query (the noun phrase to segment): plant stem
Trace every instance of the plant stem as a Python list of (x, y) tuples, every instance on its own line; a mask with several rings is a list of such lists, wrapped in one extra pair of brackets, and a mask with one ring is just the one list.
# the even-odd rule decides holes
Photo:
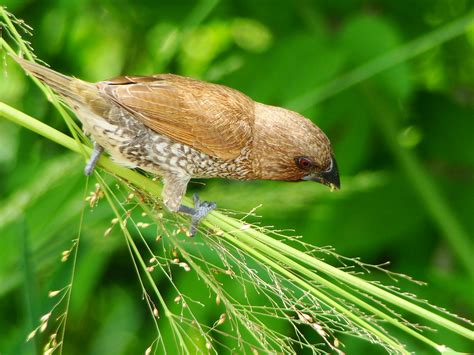
[[(245, 231), (250, 234), (252, 238), (257, 239), (263, 243), (270, 246), (286, 255), (313, 267), (317, 270), (337, 279), (347, 284), (355, 287), (374, 296), (433, 322), (443, 327), (472, 340), (474, 339), (474, 332), (466, 328), (436, 314), (404, 299), (380, 288), (362, 279), (341, 270), (307, 254), (289, 246), (252, 228), (249, 228)], [(240, 229), (242, 226), (241, 222), (217, 212), (210, 217), (215, 215), (232, 226), (232, 230)]]
[[(138, 262), (148, 281), (159, 301), (164, 310), (165, 315), (169, 322), (174, 333), (177, 337), (182, 350), (189, 354), (189, 352), (186, 347), (186, 344), (183, 339), (181, 333), (176, 324), (173, 314), (168, 307), (165, 300), (153, 278), (150, 272), (147, 271), (147, 266), (136, 244), (122, 220), (121, 216), (114, 203), (110, 195), (111, 191), (106, 188), (106, 184), (104, 180), (100, 179), (101, 184), (105, 195), (115, 215), (120, 221), (120, 227), (123, 232), (131, 253)], [(143, 292), (146, 292), (143, 287)], [(139, 278), (141, 279), (140, 273)]]
[[(254, 248), (256, 243), (248, 236), (244, 233), (240, 232), (234, 232), (232, 235), (228, 233), (223, 234), (228, 240), (243, 250), (252, 255), (266, 265), (277, 271), (282, 275), (285, 276), (296, 284), (309, 291), (316, 297), (324, 302), (329, 306), (337, 310), (342, 314), (356, 323), (362, 328), (376, 336), (382, 341), (394, 349), (404, 354), (409, 354), (406, 350), (380, 331), (369, 324), (363, 319), (341, 305), (327, 295), (310, 284), (303, 279), (269, 258)], [(260, 243), (259, 247), (268, 255), (272, 255), (274, 258), (276, 251)], [(290, 260), (279, 255), (275, 256), (283, 263)], [(209, 222), (213, 221), (209, 218)], [(307, 275), (311, 273), (306, 272)]]
[[(270, 247), (266, 244), (259, 241), (259, 240), (240, 231), (236, 231), (232, 225), (228, 225), (228, 230), (234, 230), (233, 234), (225, 233), (225, 236), (233, 243), (246, 250), (258, 258), (262, 259), (262, 257), (254, 251), (261, 250), (267, 255), (290, 267), (300, 273), (324, 286), (348, 300), (356, 304), (384, 320), (399, 328), (436, 349), (440, 347), (439, 345), (403, 324), (397, 319), (386, 314), (343, 289), (311, 271), (304, 266), (289, 258), (281, 254), (280, 250)], [(353, 313), (335, 303), (333, 299), (329, 298), (325, 295), (321, 295), (320, 291), (316, 290), (312, 290), (313, 294), (320, 299), (323, 300), (349, 318), (360, 323), (361, 326), (367, 329), (371, 332), (375, 332), (373, 328), (359, 317), (354, 317)], [(277, 264), (279, 267), (273, 266), (274, 262), (271, 267), (278, 270), (289, 278), (291, 273)], [(391, 346), (397, 346), (391, 342), (383, 335), (385, 334), (375, 333), (384, 341)], [(211, 215), (207, 220), (211, 225), (220, 224), (217, 220), (213, 220)], [(295, 283), (299, 283), (306, 288), (311, 287), (310, 285), (302, 284), (300, 279), (297, 280), (293, 277), (291, 277)], [(265, 264), (269, 265), (267, 259), (264, 259)], [(238, 239), (234, 238), (238, 234)], [(398, 350), (405, 351), (403, 348)], [(243, 243), (246, 243), (244, 248)]]

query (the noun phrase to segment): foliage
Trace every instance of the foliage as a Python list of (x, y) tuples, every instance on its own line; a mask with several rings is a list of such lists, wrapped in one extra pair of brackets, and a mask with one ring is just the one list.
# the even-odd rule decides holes
[[(321, 187), (308, 184), (211, 181), (193, 185), (191, 189), (217, 202), (220, 208), (250, 212), (245, 221), (301, 233), (305, 244), (292, 239), (286, 242), (299, 248), (332, 245), (340, 254), (354, 256), (376, 265), (391, 261), (390, 269), (429, 282), (427, 288), (400, 280), (396, 285), (468, 318), (472, 313), (472, 265), (469, 261), (474, 224), (474, 156), (469, 132), (473, 132), (474, 56), (473, 14), (467, 13), (467, 1), (388, 3), (382, 1), (314, 4), (308, 1), (286, 2), (231, 2), (203, 1), (194, 6), (185, 2), (145, 2), (135, 5), (124, 1), (96, 4), (85, 1), (28, 3), (16, 0), (8, 9), (36, 29), (32, 42), (38, 56), (56, 69), (93, 82), (122, 73), (176, 72), (230, 85), (265, 103), (294, 107), (319, 124), (331, 137), (342, 173), (342, 191), (331, 194)], [(162, 220), (153, 220), (159, 227), (152, 232), (146, 225), (153, 211), (134, 212), (144, 207), (126, 192), (126, 186), (103, 175), (95, 176), (103, 188), (87, 198), (104, 197), (92, 210), (81, 202), (96, 188), (81, 175), (83, 161), (51, 142), (0, 119), (0, 231), (0, 289), (2, 313), (0, 351), (7, 353), (35, 353), (35, 343), (23, 340), (70, 286), (70, 268), (59, 262), (62, 250), (69, 250), (80, 230), (81, 241), (77, 259), (65, 341), (65, 353), (141, 353), (153, 341), (157, 332), (149, 313), (155, 314), (155, 307), (139, 284), (127, 251), (141, 235), (149, 243), (161, 232), (163, 253), (144, 260), (147, 267), (162, 268), (161, 276), (153, 275), (164, 303), (156, 307), (162, 339), (172, 339), (176, 325), (189, 333), (196, 329), (184, 322), (164, 323), (167, 304), (177, 315), (195, 300), (209, 300), (193, 310), (200, 322), (209, 324), (222, 349), (238, 346), (224, 334), (231, 334), (240, 313), (245, 320), (258, 308), (264, 313), (269, 300), (290, 294), (274, 288), (284, 282), (274, 268), (265, 268), (226, 239), (199, 236), (192, 241), (176, 234), (176, 227), (161, 228)], [(20, 69), (9, 62), (0, 79), (0, 99), (69, 134), (67, 124), (37, 90), (31, 87)], [(325, 339), (314, 324), (327, 324), (324, 311), (317, 322), (309, 322), (305, 310), (314, 314), (318, 298), (293, 291), (292, 305), (299, 296), (305, 312), (287, 309), (294, 314), (294, 326), (272, 319), (272, 339), (281, 340), (295, 332), (312, 345)], [(374, 347), (355, 336), (366, 337), (343, 319), (329, 327), (350, 353), (365, 353)], [(472, 351), (472, 341), (441, 329), (431, 338), (456, 350)], [(230, 320), (221, 317), (232, 305), (219, 303), (209, 288), (213, 282), (225, 286), (225, 297), (244, 295)], [(426, 345), (390, 327), (388, 333), (413, 351), (426, 350)], [(122, 218), (136, 221), (138, 228), (124, 229), (129, 244), (124, 243), (119, 233)], [(333, 263), (340, 262), (328, 248), (314, 248), (314, 254)], [(253, 242), (262, 250), (274, 241), (263, 239), (257, 227)], [(196, 272), (200, 264), (218, 275), (205, 287), (205, 273)], [(386, 282), (388, 275), (377, 268), (364, 278)], [(209, 220), (209, 226), (232, 224), (221, 215)], [(252, 284), (269, 285), (263, 296)], [(48, 290), (63, 290), (48, 300)], [(47, 341), (35, 336), (36, 348)], [(230, 266), (239, 272), (226, 278)], [(115, 212), (104, 202), (108, 199), (117, 208)], [(321, 344), (322, 350), (334, 345), (334, 337), (330, 344)], [(205, 352), (207, 342), (195, 345)], [(138, 254), (132, 251), (132, 259), (139, 264)], [(411, 315), (410, 322), (425, 323)], [(197, 273), (190, 277), (186, 265)], [(140, 252), (146, 255), (146, 248), (140, 243)], [(259, 203), (258, 215), (252, 209)]]

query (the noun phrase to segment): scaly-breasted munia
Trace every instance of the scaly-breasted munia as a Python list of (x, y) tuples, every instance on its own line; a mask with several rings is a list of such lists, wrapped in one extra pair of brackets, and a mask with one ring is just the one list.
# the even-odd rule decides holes
[(208, 178), (217, 177), (244, 180), (258, 179), (292, 181), (310, 180), (340, 188), (338, 169), (329, 140), (321, 130), (309, 120), (293, 111), (256, 102), (240, 92), (228, 87), (170, 74), (147, 76), (125, 76), (95, 83), (87, 82), (61, 74), (43, 66), (14, 56), (15, 60), (27, 71), (48, 85), (59, 94), (75, 112), (82, 123), (85, 131), (94, 139), (94, 149), (84, 173), (91, 174), (104, 148), (116, 162), (131, 168), (136, 167), (163, 177), (164, 186), (162, 194), (165, 206), (173, 212), (181, 212), (192, 216), (191, 234), (195, 233), (199, 221), (215, 207), (215, 203), (201, 202), (196, 197), (194, 208), (182, 205), (181, 201), (191, 177)]

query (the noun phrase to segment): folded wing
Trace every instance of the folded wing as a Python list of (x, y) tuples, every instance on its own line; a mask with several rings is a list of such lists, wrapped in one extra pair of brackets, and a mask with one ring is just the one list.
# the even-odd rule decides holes
[(209, 155), (225, 160), (230, 160), (236, 158), (244, 147), (251, 143), (254, 118), (254, 102), (245, 95), (233, 89), (221, 85), (211, 84), (192, 79), (170, 74), (164, 74), (147, 77), (122, 77), (97, 83), (100, 92), (130, 112), (140, 121), (151, 129), (176, 141), (190, 146)]

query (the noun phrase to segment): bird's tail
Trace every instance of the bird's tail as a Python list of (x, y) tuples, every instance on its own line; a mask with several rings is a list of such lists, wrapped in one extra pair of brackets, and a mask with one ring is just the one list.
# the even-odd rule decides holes
[(60, 95), (68, 99), (78, 102), (83, 102), (84, 95), (83, 91), (96, 91), (96, 90), (93, 84), (62, 74), (44, 66), (34, 62), (26, 60), (16, 55), (12, 55), (12, 58), (26, 71), (50, 87)]

